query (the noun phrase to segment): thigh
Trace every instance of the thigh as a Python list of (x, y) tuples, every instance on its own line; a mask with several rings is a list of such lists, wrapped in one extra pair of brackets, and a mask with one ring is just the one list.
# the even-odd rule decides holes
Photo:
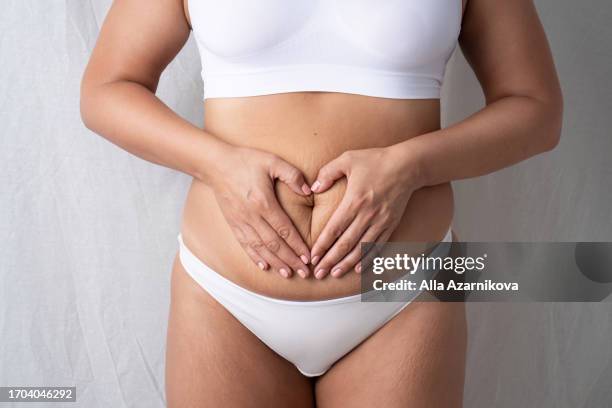
[(299, 373), (294, 366), (276, 354), (243, 326), (194, 281), (184, 270), (176, 256), (173, 267), (171, 289), (171, 300), (167, 339), (166, 364), (166, 395), (169, 408), (210, 407), (313, 407), (313, 392), (311, 382)]
[(316, 384), (316, 399), (318, 407), (369, 407), (373, 406), (396, 407), (462, 407), (465, 364), (466, 334), (465, 305), (461, 303), (427, 302), (413, 302), (378, 331), (333, 366)]

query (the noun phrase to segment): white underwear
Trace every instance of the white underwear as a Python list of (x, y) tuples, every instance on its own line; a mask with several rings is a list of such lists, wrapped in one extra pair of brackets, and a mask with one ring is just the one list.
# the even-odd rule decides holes
[[(180, 260), (186, 272), (205, 290), (256, 336), (276, 353), (295, 365), (300, 372), (306, 376), (311, 377), (322, 375), (337, 361), (384, 325), (409, 304), (411, 300), (396, 302), (361, 302), (361, 294), (319, 301), (291, 301), (264, 296), (248, 290), (223, 277), (205, 264), (188, 249), (179, 233), (177, 237), (180, 247), (179, 254)], [(430, 256), (445, 256), (440, 250), (448, 252), (449, 245), (441, 245), (434, 248)], [(452, 237), (450, 228), (442, 242), (452, 242)]]

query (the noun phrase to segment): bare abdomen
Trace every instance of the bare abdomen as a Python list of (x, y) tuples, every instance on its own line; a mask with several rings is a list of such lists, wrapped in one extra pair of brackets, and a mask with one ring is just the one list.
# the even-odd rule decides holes
[[(408, 101), (329, 93), (294, 93), (258, 97), (206, 100), (206, 130), (229, 143), (256, 148), (274, 153), (300, 169), (309, 183), (313, 182), (320, 168), (346, 150), (388, 146), (439, 128), (439, 105), (437, 100)], [(219, 209), (212, 191), (200, 182), (193, 181), (184, 209), (182, 231), (185, 244), (204, 262), (225, 277), (248, 289), (276, 298), (309, 300), (330, 298), (357, 293), (359, 289), (359, 274), (350, 273), (339, 279), (329, 277), (323, 280), (294, 278), (285, 280), (275, 272), (261, 272), (252, 262), (237, 242)], [(450, 183), (421, 189), (413, 194), (399, 226), (390, 239), (396, 241), (436, 241), (443, 237), (452, 219), (453, 199)], [(307, 198), (298, 196), (281, 183), (276, 186), (278, 200), (310, 247), (343, 197), (346, 180), (341, 179), (327, 192)]]

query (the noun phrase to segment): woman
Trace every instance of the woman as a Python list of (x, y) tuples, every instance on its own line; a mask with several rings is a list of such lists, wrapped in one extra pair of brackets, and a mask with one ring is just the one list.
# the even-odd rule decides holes
[[(559, 141), (562, 111), (562, 98), (549, 47), (531, 0), (395, 0), (386, 2), (281, 0), (218, 2), (207, 0), (114, 0), (83, 78), (81, 104), (84, 124), (117, 145), (142, 158), (194, 176), (184, 209), (179, 248), (172, 271), (172, 294), (167, 343), (166, 391), (169, 406), (386, 406), (461, 406), (465, 359), (465, 317), (463, 307), (444, 302), (359, 303), (360, 242), (449, 240), (453, 209), (451, 181), (484, 175), (553, 148)], [(185, 43), (192, 29), (202, 58), (206, 120), (203, 130), (178, 117), (154, 95), (161, 73)], [(446, 64), (458, 40), (486, 95), (486, 108), (453, 126), (440, 130), (439, 92)]]

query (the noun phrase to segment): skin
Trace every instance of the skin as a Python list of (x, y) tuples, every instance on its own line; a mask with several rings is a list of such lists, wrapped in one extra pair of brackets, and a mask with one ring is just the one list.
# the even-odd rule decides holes
[[(403, 101), (375, 98), (342, 94), (298, 93), (255, 97), (206, 100), (206, 131), (229, 143), (253, 150), (270, 152), (296, 166), (310, 184), (314, 181), (319, 170), (347, 150), (388, 146), (439, 128), (439, 101)], [(202, 182), (193, 181), (183, 212), (182, 231), (186, 245), (203, 261), (220, 274), (246, 288), (274, 297), (298, 300), (309, 300), (330, 298), (358, 293), (360, 286), (360, 275), (352, 272), (339, 279), (314, 279), (311, 264), (308, 278), (284, 279), (274, 270), (261, 272), (243, 251), (250, 243), (237, 241), (235, 232), (223, 214), (227, 209), (219, 201), (217, 192)], [(394, 231), (392, 240), (439, 241), (447, 231), (452, 218), (452, 192), (448, 182), (439, 185), (426, 187), (413, 194), (402, 221)], [(307, 197), (297, 195), (284, 183), (276, 183), (275, 191), (278, 202), (308, 246), (312, 246), (327, 221), (342, 199), (346, 188), (346, 180), (340, 180), (325, 192)], [(221, 159), (235, 168), (241, 167), (225, 158)], [(242, 202), (235, 197), (233, 205), (238, 206)], [(247, 209), (237, 209), (238, 214)]]
[[(244, 287), (271, 296), (289, 299), (325, 299), (359, 292), (359, 274), (352, 272), (360, 259), (354, 247), (362, 240), (437, 241), (443, 237), (452, 219), (453, 205), (450, 181), (487, 174), (553, 148), (558, 143), (562, 113), (562, 97), (548, 45), (533, 5), (530, 0), (471, 0), (465, 9), (460, 44), (483, 88), (487, 106), (456, 125), (440, 130), (438, 100), (399, 100), (323, 92), (301, 92), (243, 98), (222, 98), (206, 100), (206, 127), (202, 130), (181, 119), (154, 95), (162, 71), (183, 46), (190, 32), (188, 10), (180, 0), (116, 0), (107, 17), (82, 82), (81, 106), (83, 121), (88, 127), (124, 149), (144, 159), (194, 176), (184, 209), (182, 231), (185, 243), (193, 253), (217, 272)], [(172, 297), (168, 330), (166, 386), (169, 407), (214, 406), (366, 406), (453, 407), (461, 405), (465, 360), (465, 318), (463, 305), (415, 301), (316, 380), (304, 378), (293, 366), (266, 347), (195, 283), (175, 259), (172, 275)], [(387, 357), (379, 352), (387, 348), (395, 351)]]

